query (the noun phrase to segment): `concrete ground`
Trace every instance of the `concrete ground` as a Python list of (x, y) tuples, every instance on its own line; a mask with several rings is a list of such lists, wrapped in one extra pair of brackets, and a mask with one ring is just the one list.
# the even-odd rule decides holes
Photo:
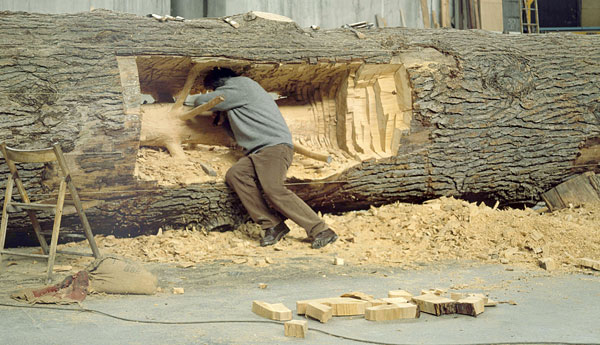
[[(158, 275), (163, 292), (152, 296), (114, 295), (91, 295), (82, 303), (82, 307), (96, 312), (75, 311), (79, 306), (29, 306), (9, 299), (10, 287), (16, 283), (15, 278), (5, 279), (1, 271), (0, 318), (1, 344), (251, 344), (478, 344), (501, 343), (600, 343), (600, 274), (549, 274), (541, 270), (534, 271), (503, 265), (480, 265), (462, 262), (439, 265), (423, 265), (422, 269), (407, 271), (387, 267), (349, 266), (333, 266), (328, 260), (305, 257), (292, 259), (262, 268), (218, 262), (185, 269), (165, 264), (153, 264), (146, 267)], [(471, 292), (484, 292), (497, 301), (515, 301), (517, 305), (503, 304), (487, 309), (477, 318), (461, 315), (447, 315), (439, 317), (423, 314), (419, 319), (381, 322), (370, 322), (361, 317), (332, 318), (326, 325), (310, 319), (308, 337), (304, 340), (284, 337), (283, 326), (251, 313), (252, 300), (261, 300), (271, 303), (281, 302), (294, 311), (296, 300), (333, 296), (352, 291), (360, 291), (379, 297), (387, 297), (387, 291), (401, 288), (414, 293), (432, 287), (449, 288)], [(39, 278), (30, 278), (18, 285), (31, 287)], [(186, 292), (181, 295), (171, 294), (172, 287), (183, 287)], [(260, 289), (258, 283), (266, 283), (268, 288)], [(294, 313), (295, 320), (305, 318)]]

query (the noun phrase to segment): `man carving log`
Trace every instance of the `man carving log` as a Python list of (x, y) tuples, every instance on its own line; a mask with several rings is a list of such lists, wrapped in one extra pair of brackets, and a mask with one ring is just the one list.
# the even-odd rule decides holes
[[(274, 100), (259, 84), (249, 78), (237, 75), (233, 70), (226, 68), (215, 68), (208, 73), (203, 82), (206, 89), (214, 91), (193, 97), (194, 104), (198, 106), (218, 96), (224, 97), (224, 101), (214, 106), (211, 110), (226, 111), (228, 125), (238, 145), (244, 148), (245, 156), (239, 159), (226, 173), (226, 182), (236, 193), (252, 219), (266, 231), (260, 242), (261, 246), (274, 245), (290, 231), (281, 215), (295, 222), (305, 230), (313, 248), (318, 249), (336, 241), (338, 236), (304, 201), (284, 186), (286, 173), (292, 162), (294, 150), (290, 131)], [(275, 209), (268, 207), (265, 197)]]

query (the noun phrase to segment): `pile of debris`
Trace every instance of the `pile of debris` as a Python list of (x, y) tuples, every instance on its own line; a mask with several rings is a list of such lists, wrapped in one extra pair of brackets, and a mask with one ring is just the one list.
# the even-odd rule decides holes
[(457, 260), (504, 264), (508, 267), (521, 266), (531, 268), (542, 266), (549, 270), (564, 271), (581, 271), (579, 258), (599, 259), (600, 247), (600, 204), (591, 204), (544, 213), (529, 209), (500, 209), (450, 198), (440, 198), (421, 205), (399, 203), (336, 215), (327, 214), (322, 217), (341, 236), (337, 242), (318, 251), (311, 250), (303, 229), (288, 221), (291, 232), (275, 246), (260, 247), (257, 240), (261, 235), (261, 229), (254, 223), (245, 224), (234, 231), (221, 233), (207, 232), (194, 228), (174, 230), (157, 229), (157, 235), (118, 239), (113, 236), (97, 236), (97, 242), (103, 254), (115, 254), (149, 262), (162, 262), (186, 265), (217, 260), (224, 262), (262, 267), (290, 258), (306, 256), (307, 252), (316, 257), (321, 256), (330, 259), (337, 257), (347, 265), (397, 266), (408, 269), (418, 269), (424, 264)]

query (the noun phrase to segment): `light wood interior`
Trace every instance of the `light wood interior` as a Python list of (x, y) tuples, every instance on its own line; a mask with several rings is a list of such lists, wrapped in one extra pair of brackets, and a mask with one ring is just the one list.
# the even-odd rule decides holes
[[(162, 112), (172, 108), (172, 102), (181, 103), (181, 95), (187, 92), (191, 95), (206, 92), (201, 84), (207, 72), (215, 67), (227, 67), (258, 82), (268, 92), (279, 95), (276, 101), (292, 133), (294, 141), (314, 151), (331, 155), (335, 159), (351, 160), (355, 162), (373, 158), (390, 157), (397, 152), (402, 136), (408, 134), (412, 117), (412, 106), (411, 89), (407, 71), (402, 63), (386, 64), (367, 64), (359, 61), (351, 62), (285, 63), (253, 62), (212, 57), (197, 58), (164, 56), (140, 56), (136, 57), (141, 93), (150, 95), (156, 100), (155, 104), (141, 104), (142, 136), (146, 134), (145, 128), (156, 128), (156, 122), (163, 122)], [(212, 128), (206, 130), (206, 139), (194, 120), (182, 126), (194, 126), (193, 130), (198, 131), (188, 143), (210, 144), (211, 138), (219, 134)], [(227, 140), (214, 140), (214, 146), (222, 145)], [(190, 79), (194, 81), (190, 88)]]

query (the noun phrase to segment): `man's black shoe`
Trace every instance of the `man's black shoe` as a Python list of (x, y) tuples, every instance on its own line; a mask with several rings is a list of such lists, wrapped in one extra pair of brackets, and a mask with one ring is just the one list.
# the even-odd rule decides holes
[(317, 234), (312, 242), (312, 248), (314, 249), (318, 249), (336, 241), (338, 237), (336, 233), (329, 229), (327, 229)]
[(286, 222), (282, 222), (277, 225), (273, 227), (266, 229), (264, 236), (260, 241), (260, 246), (267, 246), (272, 245), (276, 243), (287, 234), (290, 230), (285, 223)]

